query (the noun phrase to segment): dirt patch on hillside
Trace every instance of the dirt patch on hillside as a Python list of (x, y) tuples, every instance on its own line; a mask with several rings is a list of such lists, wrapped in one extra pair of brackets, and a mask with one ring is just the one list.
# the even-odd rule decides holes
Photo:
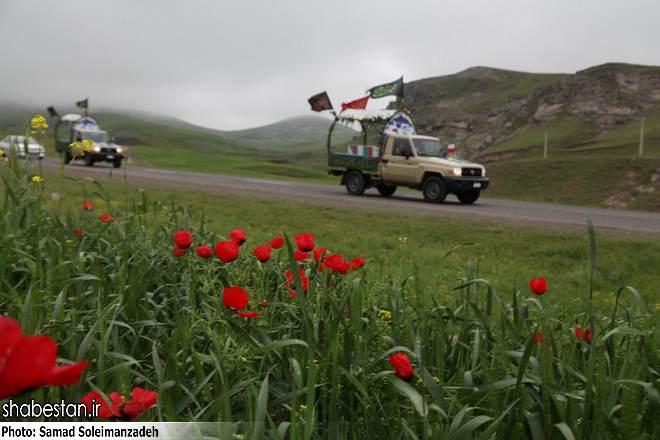
[(627, 209), (640, 198), (650, 194), (654, 193), (660, 189), (660, 168), (654, 169), (646, 180), (639, 169), (634, 168), (627, 173), (626, 177), (619, 180), (613, 192), (603, 203), (606, 207), (616, 209)]

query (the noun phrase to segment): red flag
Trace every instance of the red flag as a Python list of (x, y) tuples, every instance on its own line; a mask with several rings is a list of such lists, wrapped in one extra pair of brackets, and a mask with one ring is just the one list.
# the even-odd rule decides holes
[(353, 101), (348, 103), (342, 103), (342, 111), (348, 109), (365, 109), (370, 96), (366, 96), (366, 97), (359, 99)]

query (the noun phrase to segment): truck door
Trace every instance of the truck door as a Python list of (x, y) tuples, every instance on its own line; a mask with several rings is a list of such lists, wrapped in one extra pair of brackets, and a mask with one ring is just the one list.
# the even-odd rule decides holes
[(388, 137), (383, 157), (382, 172), (382, 177), (385, 182), (389, 182), (401, 184), (412, 184), (414, 180), (415, 166), (416, 162), (413, 148), (411, 147), (410, 140), (406, 138), (398, 138)]

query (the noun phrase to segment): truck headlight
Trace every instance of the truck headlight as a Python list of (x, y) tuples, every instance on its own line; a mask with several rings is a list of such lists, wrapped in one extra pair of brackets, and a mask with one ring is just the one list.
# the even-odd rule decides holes
[(116, 149), (117, 153), (122, 153), (123, 151), (121, 147), (117, 147)]
[(454, 167), (456, 168), (453, 168), (453, 174), (456, 176), (461, 176), (462, 174), (462, 168), (458, 167)]
[(482, 168), (482, 177), (485, 177), (486, 175), (486, 170), (483, 166)]
[(101, 152), (101, 147), (99, 146), (94, 146), (93, 149), (93, 151), (97, 152)]

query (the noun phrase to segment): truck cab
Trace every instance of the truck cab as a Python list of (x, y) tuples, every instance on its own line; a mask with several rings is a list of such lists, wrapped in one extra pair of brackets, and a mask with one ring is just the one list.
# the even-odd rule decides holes
[(481, 165), (449, 157), (447, 150), (437, 138), (428, 136), (391, 134), (385, 138), (383, 151), (378, 179), (389, 186), (405, 186), (423, 191), (426, 199), (431, 202), (438, 203), (442, 202), (448, 193), (456, 194), (460, 201), (464, 203), (472, 203), (478, 199), (480, 192), (488, 187), (489, 181), (485, 176), (486, 172), (485, 168)]

